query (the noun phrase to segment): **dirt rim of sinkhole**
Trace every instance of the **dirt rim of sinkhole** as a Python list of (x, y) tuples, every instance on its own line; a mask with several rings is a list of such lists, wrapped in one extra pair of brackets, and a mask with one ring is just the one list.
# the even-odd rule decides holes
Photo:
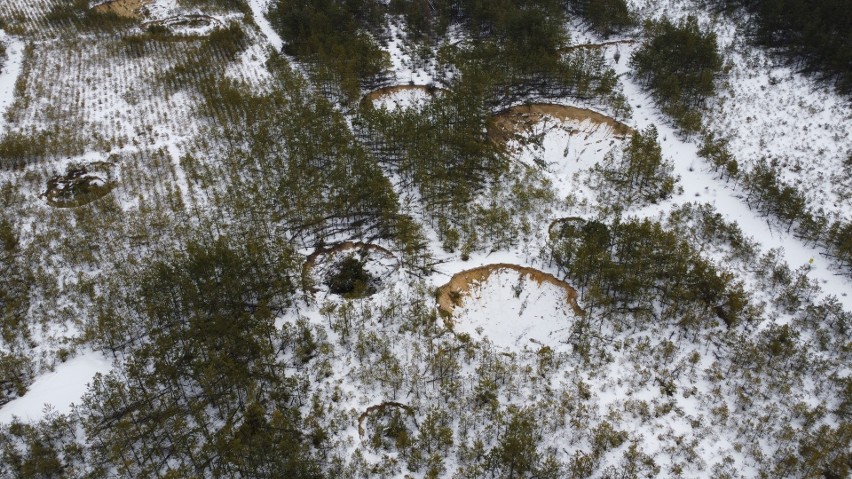
[(571, 106), (548, 103), (534, 103), (514, 106), (503, 110), (492, 116), (487, 127), (487, 135), (490, 140), (499, 145), (505, 145), (520, 134), (528, 131), (547, 117), (551, 117), (563, 122), (573, 121), (578, 122), (588, 121), (595, 125), (593, 129), (602, 128), (609, 128), (615, 137), (623, 139), (633, 135), (635, 130), (629, 126), (613, 118), (593, 110)]
[(448, 283), (438, 288), (437, 295), (438, 308), (446, 320), (451, 320), (455, 307), (463, 305), (465, 297), (470, 293), (472, 286), (486, 282), (492, 274), (504, 271), (515, 271), (521, 276), (529, 278), (539, 286), (545, 283), (555, 286), (564, 291), (566, 301), (577, 316), (584, 316), (584, 312), (577, 303), (578, 292), (567, 283), (548, 273), (528, 267), (505, 263), (496, 263), (462, 271), (453, 275)]
[(358, 420), (358, 430), (360, 438), (363, 440), (365, 436), (364, 422), (369, 416), (377, 414), (384, 414), (389, 410), (396, 409), (405, 413), (413, 418), (415, 414), (414, 409), (410, 406), (394, 401), (387, 401), (385, 402), (368, 407), (364, 412), (359, 415)]

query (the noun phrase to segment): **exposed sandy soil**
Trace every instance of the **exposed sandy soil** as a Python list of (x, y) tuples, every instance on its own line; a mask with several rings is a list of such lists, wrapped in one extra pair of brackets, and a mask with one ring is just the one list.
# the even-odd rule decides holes
[(449, 282), (438, 289), (438, 307), (447, 314), (451, 315), (455, 307), (462, 304), (464, 295), (469, 293), (472, 285), (486, 281), (494, 273), (504, 270), (510, 270), (515, 271), (533, 280), (538, 284), (547, 283), (554, 285), (565, 291), (566, 300), (576, 314), (583, 315), (584, 313), (577, 303), (577, 292), (570, 285), (548, 273), (527, 267), (504, 263), (483, 266), (460, 272), (454, 275)]
[(141, 8), (148, 4), (153, 0), (111, 0), (93, 7), (94, 10), (99, 13), (113, 13), (119, 16), (127, 18), (141, 18)]
[(563, 121), (588, 121), (605, 128), (610, 128), (616, 137), (625, 137), (633, 134), (634, 130), (628, 126), (612, 118), (592, 110), (570, 106), (540, 103), (538, 104), (520, 105), (509, 108), (493, 116), (488, 127), (488, 135), (491, 140), (499, 144), (505, 144), (518, 133), (528, 130), (547, 116)]

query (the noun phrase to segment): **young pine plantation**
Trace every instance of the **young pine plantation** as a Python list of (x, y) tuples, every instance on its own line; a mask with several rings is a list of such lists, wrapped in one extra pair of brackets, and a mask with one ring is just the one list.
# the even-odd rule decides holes
[(0, 3), (0, 477), (323, 478), (845, 478), (852, 474), (852, 156), (848, 2), (667, 0), (495, 0), (5, 0)]

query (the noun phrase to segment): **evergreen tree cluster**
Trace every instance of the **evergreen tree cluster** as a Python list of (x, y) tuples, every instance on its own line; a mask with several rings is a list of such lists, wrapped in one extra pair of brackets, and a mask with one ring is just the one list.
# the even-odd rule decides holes
[(110, 302), (101, 305), (98, 341), (124, 357), (125, 365), (118, 372), (96, 378), (82, 405), (83, 426), (91, 445), (89, 467), (99, 474), (133, 477), (276, 477), (320, 478), (298, 411), (300, 386), (285, 375), (286, 366), (280, 362), (283, 340), (273, 321), (295, 296), (295, 253), (285, 247), (277, 251), (256, 243), (237, 245), (233, 238), (221, 237), (214, 240), (189, 241), (182, 252), (157, 261), (125, 279)]
[(271, 7), (269, 16), (273, 25), (286, 41), (285, 50), (310, 66), (314, 81), (323, 92), (332, 93), (339, 90), (347, 101), (355, 100), (362, 86), (375, 86), (383, 81), (388, 59), (380, 47), (387, 35), (385, 24), (388, 13), (403, 14), (408, 38), (430, 50), (438, 46), (437, 38), (446, 34), (450, 26), (459, 26), (464, 38), (460, 44), (443, 44), (437, 55), (440, 71), (458, 71), (470, 82), (481, 83), (490, 106), (497, 107), (532, 96), (573, 96), (586, 99), (613, 94), (616, 83), (615, 74), (604, 65), (603, 57), (597, 52), (563, 52), (569, 38), (564, 28), (567, 18), (565, 5), (555, 0), (482, 2), (472, 0), (458, 1), (442, 1), (396, 0), (387, 5), (376, 0), (307, 2), (302, 0), (280, 0)]
[(674, 193), (677, 179), (673, 174), (673, 166), (671, 162), (663, 159), (656, 128), (652, 125), (640, 132), (636, 131), (620, 153), (609, 152), (600, 165), (595, 165), (592, 174), (600, 183), (597, 189), (602, 195), (606, 195), (610, 190), (614, 190), (614, 197), (610, 199), (609, 204), (623, 205), (656, 203), (670, 197)]
[(632, 55), (631, 64), (635, 70), (636, 77), (651, 90), (655, 98), (665, 112), (672, 116), (685, 131), (699, 131), (701, 123), (700, 109), (703, 105), (705, 99), (715, 94), (715, 80), (722, 68), (722, 58), (718, 51), (715, 32), (701, 30), (695, 17), (688, 17), (678, 23), (672, 23), (667, 17), (657, 22), (647, 22), (645, 26), (647, 39)]
[(498, 7), (487, 2), (460, 2), (458, 19), (471, 41), (444, 47), (439, 54), (439, 60), (459, 72), (464, 82), (479, 84), (489, 105), (496, 110), (518, 102), (538, 98), (570, 97), (581, 99), (604, 98), (612, 102), (617, 102), (615, 73), (607, 66), (600, 52), (592, 50), (580, 50), (564, 51), (570, 39), (564, 28), (567, 17), (564, 3), (550, 1), (528, 2), (506, 0)]
[(788, 183), (779, 177), (778, 159), (768, 160), (764, 158), (759, 161), (748, 171), (742, 173), (725, 140), (718, 140), (710, 135), (705, 137), (699, 154), (712, 162), (716, 170), (729, 178), (740, 182), (747, 191), (746, 201), (749, 206), (776, 219), (787, 232), (793, 231), (798, 238), (822, 246), (828, 255), (847, 271), (852, 267), (852, 223), (840, 218), (830, 218), (822, 208), (815, 208), (808, 206), (804, 193), (793, 184)]
[(807, 72), (814, 73), (818, 78), (831, 83), (840, 91), (847, 94), (852, 93), (852, 30), (852, 4), (845, 0), (707, 0), (710, 4), (737, 17), (742, 9), (751, 14), (746, 17), (750, 33), (755, 42), (782, 52), (795, 67)]
[(732, 274), (720, 270), (675, 233), (666, 229), (659, 223), (646, 219), (617, 221), (611, 225), (592, 220), (570, 218), (555, 224), (551, 234), (551, 256), (560, 270), (582, 294), (584, 303), (591, 311), (598, 310), (605, 316), (631, 315), (636, 320), (674, 321), (684, 328), (702, 327), (711, 317), (718, 317), (730, 328), (739, 323), (748, 301), (741, 284), (735, 282)]
[(16, 225), (0, 214), (0, 405), (25, 393), (34, 373), (32, 362), (26, 354), (30, 337), (30, 328), (27, 322), (27, 313), (30, 306), (30, 290), (33, 282), (33, 278), (23, 258)]
[(743, 176), (743, 182), (748, 189), (747, 203), (751, 206), (778, 219), (788, 232), (794, 230), (799, 238), (824, 246), (829, 254), (847, 271), (852, 265), (852, 223), (839, 219), (830, 220), (822, 211), (808, 207), (802, 192), (795, 187), (785, 182), (778, 177), (776, 168), (769, 162), (764, 160), (757, 163), (753, 169)]
[(471, 203), (477, 193), (491, 180), (495, 180), (505, 170), (506, 158), (494, 143), (489, 140), (486, 133), (486, 125), (489, 115), (482, 93), (467, 89), (459, 89), (441, 94), (433, 101), (419, 109), (404, 109), (392, 112), (367, 106), (362, 110), (361, 117), (364, 140), (380, 160), (400, 175), (404, 186), (412, 185), (417, 188), (430, 216), (457, 224), (469, 216)]
[(591, 26), (598, 33), (606, 37), (624, 30), (631, 27), (635, 24), (635, 20), (630, 12), (625, 0), (569, 0), (570, 7), (581, 15)]
[(387, 66), (389, 60), (376, 39), (380, 37), (384, 28), (384, 4), (375, 0), (277, 0), (271, 4), (267, 15), (272, 25), (286, 42), (284, 51), (310, 65), (315, 83), (323, 90), (332, 92), (339, 89), (348, 100), (356, 100), (360, 95), (362, 82), (367, 82), (380, 74)]
[(307, 85), (285, 66), (277, 71), (279, 87), (269, 93), (255, 94), (227, 82), (215, 84), (206, 93), (210, 116), (225, 139), (221, 166), (228, 181), (225, 207), (235, 216), (260, 221), (275, 228), (283, 228), (289, 238), (309, 244), (340, 233), (370, 237), (391, 237), (399, 224), (408, 220), (398, 215), (397, 197), (375, 160), (352, 134), (343, 117), (326, 99), (317, 94), (306, 94)]
[[(616, 79), (598, 51), (565, 52), (566, 3), (553, 0), (276, 0), (269, 15), (287, 42), (286, 50), (309, 67), (311, 84), (273, 54), (257, 84), (228, 79), (223, 74), (252, 43), (252, 36), (234, 24), (187, 43), (194, 53), (157, 81), (198, 101), (198, 137), (173, 145), (187, 153), (178, 159), (166, 151), (121, 153), (123, 197), (60, 211), (19, 199), (14, 208), (25, 220), (5, 218), (10, 186), (0, 194), (0, 406), (23, 393), (36, 372), (30, 328), (53, 326), (32, 307), (58, 290), (85, 330), (71, 347), (93, 347), (116, 360), (113, 372), (95, 377), (84, 399), (67, 415), (47, 414), (41, 422), (0, 425), (0, 477), (210, 477), (249, 478), (464, 477), (477, 478), (648, 477), (661, 474), (681, 475), (685, 468), (731, 478), (734, 462), (701, 455), (720, 435), (739, 442), (729, 447), (775, 477), (848, 476), (852, 382), (840, 373), (849, 355), (850, 317), (834, 297), (815, 303), (818, 289), (801, 269), (792, 271), (773, 253), (755, 260), (757, 247), (709, 206), (685, 205), (668, 219), (674, 226), (636, 219), (556, 221), (544, 252), (579, 291), (587, 314), (571, 317), (549, 346), (534, 342), (508, 352), (442, 323), (426, 282), (413, 267), (399, 288), (386, 288), (377, 300), (361, 299), (375, 288), (365, 260), (345, 255), (323, 279), (336, 296), (316, 308), (299, 290), (303, 250), (346, 238), (389, 243), (407, 265), (425, 266), (424, 240), (418, 222), (403, 214), (395, 188), (417, 199), (448, 252), (460, 249), (462, 259), (486, 242), (497, 250), (520, 240), (530, 261), (540, 227), (561, 205), (540, 170), (510, 159), (487, 134), (492, 112), (539, 95), (614, 100)], [(446, 91), (435, 89), (429, 104), (389, 112), (365, 104), (345, 112), (368, 84), (380, 81), (387, 61), (380, 49), (387, 13), (403, 15), (409, 36), (429, 49), (452, 28), (461, 40), (437, 53)], [(710, 39), (692, 23), (665, 24), (650, 25), (651, 39), (634, 60), (655, 70), (643, 78), (675, 113), (699, 108), (716, 74)], [(653, 203), (671, 195), (677, 183), (653, 127), (636, 133), (622, 151), (608, 156), (595, 175), (615, 195), (602, 203)], [(763, 165), (744, 175), (724, 147), (709, 143), (704, 154), (749, 188), (749, 202), (801, 231), (809, 214), (800, 195)], [(48, 132), (6, 136), (0, 155), (11, 167), (78, 146)], [(767, 306), (790, 316), (790, 324), (749, 331), (758, 308), (732, 274), (707, 259), (729, 249), (733, 265), (766, 290)], [(608, 35), (631, 24), (624, 0), (569, 1), (597, 30)], [(165, 30), (150, 30), (115, 42), (123, 58), (138, 59), (154, 52), (150, 45), (171, 40)], [(835, 254), (852, 260), (852, 226), (813, 221)], [(83, 0), (55, 8), (50, 22), (75, 26), (86, 20)], [(572, 351), (556, 344), (580, 334), (603, 340)], [(664, 451), (645, 447), (639, 429), (652, 430)], [(672, 329), (694, 335), (678, 344), (665, 339)], [(760, 411), (770, 399), (776, 409), (737, 425), (746, 415)], [(702, 407), (697, 415), (677, 409), (689, 398)], [(796, 391), (805, 385), (820, 387), (826, 399)], [(13, 178), (44, 184), (34, 169)], [(612, 320), (594, 332), (582, 328), (600, 318)], [(220, 5), (246, 12), (242, 0), (227, 0)], [(209, 5), (217, 0), (185, 0), (182, 5)], [(367, 406), (382, 396), (391, 407)], [(630, 397), (612, 399), (612, 390), (625, 390)]]

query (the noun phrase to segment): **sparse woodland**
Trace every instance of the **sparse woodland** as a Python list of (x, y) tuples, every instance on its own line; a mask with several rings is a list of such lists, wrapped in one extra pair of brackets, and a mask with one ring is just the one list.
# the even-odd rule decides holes
[[(852, 475), (852, 315), (846, 295), (852, 275), (852, 223), (841, 212), (849, 198), (820, 206), (802, 185), (788, 180), (778, 158), (745, 159), (721, 131), (714, 109), (732, 87), (731, 49), (722, 48), (717, 30), (741, 10), (749, 14), (739, 27), (754, 33), (737, 48), (781, 47), (781, 55), (805, 69), (803, 81), (826, 81), (847, 92), (844, 4), (782, 3), (808, 15), (794, 18), (764, 2), (671, 1), (690, 14), (652, 16), (634, 1), (308, 0), (153, 0), (130, 11), (98, 10), (90, 0), (6, 0), (0, 6), (0, 88), (0, 154), (0, 414), (33, 399), (57, 373), (88, 386), (58, 410), (0, 420), (0, 477), (501, 478), (787, 477), (836, 479)], [(577, 106), (567, 113), (504, 115), (515, 106)], [(482, 273), (455, 290), (449, 287), (465, 270)], [(504, 274), (487, 266), (511, 263), (528, 273)], [(72, 369), (86, 360), (103, 365), (97, 374)], [(818, 258), (792, 258), (778, 242)], [(847, 161), (839, 163), (834, 188), (842, 188)], [(689, 182), (709, 177), (703, 190)]]

